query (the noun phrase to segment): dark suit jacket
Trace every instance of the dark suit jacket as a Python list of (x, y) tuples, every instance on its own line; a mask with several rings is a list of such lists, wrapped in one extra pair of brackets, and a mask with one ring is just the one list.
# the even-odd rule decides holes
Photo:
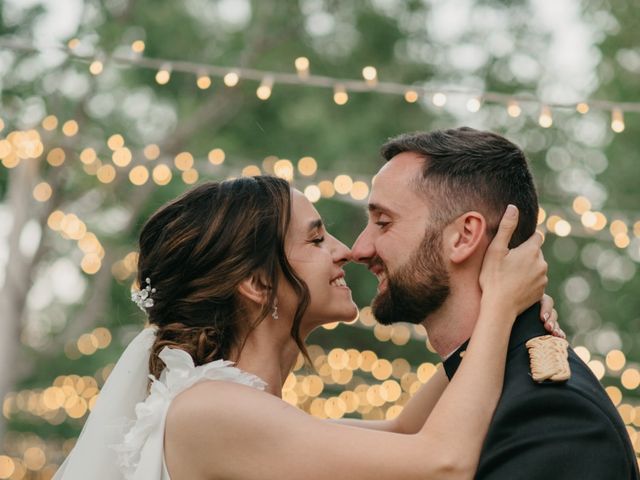
[[(587, 366), (573, 351), (569, 348), (570, 379), (563, 383), (535, 383), (530, 376), (528, 352), (525, 343), (528, 339), (547, 334), (539, 319), (540, 305), (534, 305), (516, 320), (510, 340), (503, 392), (482, 450), (476, 479), (587, 480), (613, 480), (640, 479), (636, 457), (623, 422), (603, 388)], [(466, 343), (443, 363), (449, 379), (453, 376), (461, 360), (460, 353), (466, 349)]]

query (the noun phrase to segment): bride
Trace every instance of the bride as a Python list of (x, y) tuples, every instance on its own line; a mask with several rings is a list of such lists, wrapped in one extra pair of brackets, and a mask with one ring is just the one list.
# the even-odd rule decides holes
[[(262, 176), (202, 184), (159, 209), (144, 225), (139, 240), (138, 285), (131, 298), (147, 313), (149, 325), (128, 346), (107, 381), (75, 447), (54, 478), (67, 480), (86, 479), (190, 480), (201, 479), (429, 479), (472, 478), (484, 439), (501, 391), (508, 338), (517, 313), (541, 299), (546, 282), (546, 265), (539, 250), (541, 241), (537, 235), (510, 252), (507, 247), (515, 223), (504, 219), (486, 256), (480, 280), (483, 288), (482, 306), (473, 336), (457, 374), (449, 384), (441, 368), (410, 400), (396, 419), (387, 421), (319, 420), (282, 401), (280, 391), (300, 352), (307, 356), (304, 340), (316, 327), (330, 322), (351, 320), (358, 314), (341, 267), (350, 260), (350, 250), (327, 232), (313, 204), (282, 179)], [(545, 295), (543, 313), (555, 319), (552, 303)]]

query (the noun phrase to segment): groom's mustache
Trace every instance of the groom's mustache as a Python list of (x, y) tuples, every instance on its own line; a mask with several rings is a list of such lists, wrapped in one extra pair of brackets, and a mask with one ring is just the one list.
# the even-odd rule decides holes
[(368, 269), (372, 269), (373, 267), (380, 266), (386, 273), (386, 268), (383, 261), (382, 261), (380, 257), (377, 256), (373, 258), (368, 262), (367, 263), (367, 267)]

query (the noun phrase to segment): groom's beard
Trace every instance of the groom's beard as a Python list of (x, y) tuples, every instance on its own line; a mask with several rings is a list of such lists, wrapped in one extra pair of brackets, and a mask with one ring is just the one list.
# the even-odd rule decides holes
[(387, 289), (373, 298), (372, 307), (374, 315), (378, 322), (384, 325), (388, 325), (398, 322), (406, 322), (414, 324), (419, 324), (429, 315), (440, 308), (450, 293), (450, 279), (441, 254), (442, 248), (442, 231), (427, 231), (421, 244), (406, 264), (393, 274), (387, 273)]

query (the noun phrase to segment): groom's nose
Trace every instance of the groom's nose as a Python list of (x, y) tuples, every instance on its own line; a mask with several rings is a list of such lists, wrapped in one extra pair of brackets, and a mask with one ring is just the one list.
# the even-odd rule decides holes
[(366, 227), (356, 240), (352, 247), (351, 252), (353, 261), (360, 263), (368, 264), (375, 255), (375, 248), (371, 232), (369, 227)]

